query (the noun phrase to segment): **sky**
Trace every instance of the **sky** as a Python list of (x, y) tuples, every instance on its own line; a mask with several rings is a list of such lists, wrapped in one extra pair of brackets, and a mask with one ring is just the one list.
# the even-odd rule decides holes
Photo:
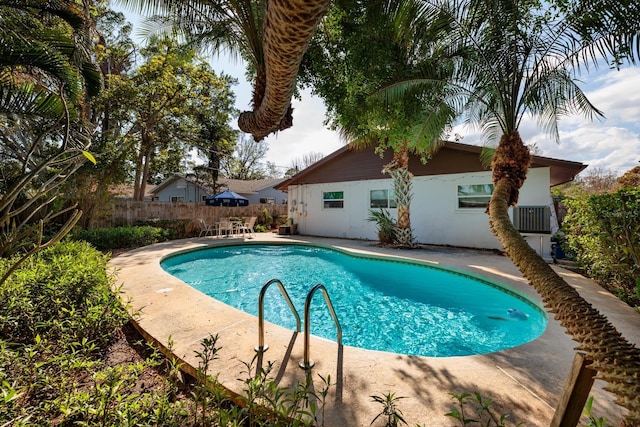
[[(581, 116), (566, 116), (559, 121), (560, 142), (556, 143), (542, 131), (533, 118), (525, 118), (520, 127), (520, 134), (526, 144), (536, 144), (540, 155), (560, 159), (581, 162), (589, 166), (583, 174), (597, 169), (619, 175), (640, 164), (640, 66), (626, 66), (619, 70), (600, 69), (582, 77), (580, 86), (592, 103), (605, 114), (605, 118), (590, 120)], [(301, 93), (301, 100), (293, 99), (293, 127), (267, 137), (263, 142), (269, 146), (265, 160), (273, 163), (283, 171), (291, 167), (294, 161), (301, 159), (306, 154), (319, 152), (327, 156), (347, 143), (336, 132), (329, 130), (324, 124), (326, 108), (320, 98), (306, 90)], [(223, 54), (212, 58), (210, 62), (217, 74), (224, 73), (237, 78), (238, 84), (232, 87), (236, 95), (236, 107), (241, 111), (250, 110), (251, 84), (246, 81), (244, 64)], [(458, 124), (453, 131), (463, 138), (459, 142), (475, 145), (482, 145), (479, 131), (471, 126)], [(135, 24), (138, 19), (134, 14), (126, 12), (126, 17)], [(231, 124), (237, 128), (237, 119)]]

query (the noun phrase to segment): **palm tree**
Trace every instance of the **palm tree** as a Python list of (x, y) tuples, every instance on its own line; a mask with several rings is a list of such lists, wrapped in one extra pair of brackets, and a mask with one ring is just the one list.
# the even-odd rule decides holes
[(414, 246), (410, 217), (410, 204), (412, 196), (412, 175), (409, 169), (410, 152), (425, 160), (441, 147), (443, 130), (454, 120), (454, 113), (441, 99), (441, 93), (431, 86), (392, 100), (384, 96), (379, 89), (406, 76), (442, 75), (447, 69), (440, 57), (437, 64), (426, 54), (444, 27), (432, 26), (424, 33), (430, 35), (430, 39), (425, 38), (419, 43), (414, 43), (413, 34), (396, 34), (393, 24), (399, 12), (395, 4), (379, 9), (373, 4), (346, 0), (346, 4), (334, 4), (313, 40), (302, 66), (302, 82), (312, 87), (315, 93), (322, 97), (327, 107), (327, 116), (331, 126), (340, 130), (341, 135), (356, 149), (372, 147), (382, 156), (386, 150), (393, 151), (393, 158), (382, 170), (391, 176), (394, 186), (397, 210), (397, 229), (395, 243), (405, 247)]
[[(609, 383), (607, 389), (616, 394), (618, 404), (629, 409), (628, 420), (635, 424), (640, 423), (640, 380), (640, 351), (620, 335), (604, 316), (583, 299), (531, 248), (511, 223), (508, 208), (517, 204), (519, 191), (526, 178), (530, 160), (530, 154), (518, 131), (522, 119), (528, 114), (537, 118), (542, 127), (558, 140), (557, 122), (561, 116), (570, 113), (583, 113), (589, 118), (603, 115), (588, 100), (575, 81), (579, 67), (597, 63), (598, 55), (613, 56), (618, 65), (621, 59), (634, 59), (630, 46), (637, 46), (640, 22), (621, 24), (624, 4), (605, 7), (605, 3), (577, 3), (567, 10), (533, 2), (493, 0), (454, 0), (445, 3), (424, 3), (420, 17), (414, 24), (423, 19), (430, 20), (444, 11), (449, 17), (453, 29), (444, 43), (454, 49), (460, 58), (451, 86), (457, 95), (456, 106), (465, 109), (469, 121), (479, 123), (487, 140), (500, 140), (491, 160), (494, 190), (489, 207), (490, 226), (509, 256), (542, 297), (545, 304), (579, 345), (578, 349), (584, 351), (601, 378)], [(627, 2), (627, 8), (638, 7)], [(589, 15), (589, 23), (582, 20)]]
[[(80, 218), (81, 213), (73, 207), (66, 209), (44, 209), (52, 203), (60, 186), (87, 158), (94, 159), (86, 150), (89, 145), (88, 125), (83, 120), (86, 99), (101, 89), (101, 74), (92, 59), (90, 39), (91, 21), (85, 11), (74, 1), (33, 1), (1, 0), (0, 5), (0, 147), (0, 153), (3, 172), (0, 182), (0, 256), (8, 256), (20, 251), (24, 255), (10, 267), (0, 280), (4, 281), (18, 265), (35, 252), (60, 240)], [(68, 220), (43, 244), (43, 224), (66, 215)]]
[[(0, 0), (0, 86), (4, 90), (2, 99), (4, 103), (3, 108), (15, 108), (20, 104), (17, 112), (23, 111), (32, 115), (38, 104), (26, 103), (23, 97), (29, 85), (34, 85), (37, 96), (31, 99), (57, 96), (63, 93), (72, 104), (68, 107), (79, 107), (84, 95), (94, 96), (101, 89), (101, 75), (99, 69), (92, 60), (87, 17), (74, 1), (66, 1), (52, 2), (44, 0), (29, 2), (27, 7), (24, 1), (12, 0)], [(20, 97), (21, 102), (9, 102), (13, 95)]]
[[(167, 23), (187, 36), (191, 42), (216, 50), (227, 49), (232, 53), (241, 55), (249, 64), (255, 79), (251, 112), (245, 112), (240, 115), (238, 123), (241, 130), (252, 134), (256, 141), (260, 141), (269, 134), (292, 126), (291, 98), (295, 88), (296, 78), (302, 57), (317, 23), (328, 7), (329, 0), (315, 1), (271, 1), (259, 0), (229, 0), (219, 1), (197, 0), (154, 0), (150, 1), (120, 0), (123, 5), (136, 6), (141, 10), (154, 12), (162, 15), (151, 21)], [(263, 44), (264, 36), (268, 41)]]

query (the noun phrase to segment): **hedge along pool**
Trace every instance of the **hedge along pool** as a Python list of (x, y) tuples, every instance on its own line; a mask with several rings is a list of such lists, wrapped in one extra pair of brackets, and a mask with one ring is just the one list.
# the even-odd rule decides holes
[[(266, 282), (274, 278), (281, 279), (302, 320), (305, 299), (309, 290), (318, 283), (325, 285), (343, 330), (343, 345), (410, 355), (444, 357), (490, 353), (530, 342), (543, 334), (547, 324), (546, 314), (538, 305), (507, 286), (479, 277), (410, 260), (356, 255), (320, 246), (296, 244), (242, 244), (203, 249), (168, 257), (160, 263), (164, 270), (211, 297), (257, 317), (259, 292)], [(317, 291), (310, 306), (310, 329), (312, 334), (336, 341), (336, 328), (321, 293)], [(265, 320), (295, 330), (295, 319), (276, 286), (271, 286), (264, 297)]]

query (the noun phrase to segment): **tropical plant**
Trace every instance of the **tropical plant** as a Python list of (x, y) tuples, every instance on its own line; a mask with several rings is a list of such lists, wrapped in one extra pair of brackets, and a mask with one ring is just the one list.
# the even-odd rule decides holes
[(382, 410), (372, 421), (370, 425), (372, 425), (380, 418), (386, 418), (386, 427), (397, 427), (401, 424), (408, 425), (403, 416), (402, 412), (398, 407), (398, 401), (405, 397), (397, 396), (392, 392), (381, 395), (375, 395), (371, 396), (372, 400), (383, 406)]
[(6, 270), (0, 280), (1, 284), (18, 265), (38, 251), (59, 241), (80, 218), (81, 212), (71, 207), (65, 208), (55, 203), (61, 185), (88, 159), (96, 161), (89, 152), (91, 126), (84, 119), (88, 97), (96, 94), (101, 88), (100, 72), (92, 59), (91, 41), (91, 20), (74, 1), (49, 2), (45, 1), (23, 2), (7, 0), (0, 2), (0, 156), (3, 168), (0, 184), (0, 256), (7, 257), (19, 252), (23, 255), (14, 259), (16, 263), (11, 269)]
[(396, 243), (397, 240), (398, 228), (397, 224), (391, 216), (388, 210), (382, 209), (378, 211), (370, 210), (367, 220), (370, 222), (375, 222), (378, 229), (378, 237), (382, 245), (390, 245)]
[[(270, 133), (291, 127), (293, 110), (290, 103), (295, 87), (295, 79), (300, 61), (298, 57), (300, 46), (299, 38), (304, 37), (308, 40), (314, 28), (306, 29), (306, 25), (312, 17), (299, 17), (304, 23), (297, 28), (305, 28), (301, 34), (296, 30), (290, 33), (291, 39), (282, 39), (278, 42), (271, 41), (266, 47), (263, 43), (263, 34), (270, 28), (288, 31), (290, 22), (285, 23), (278, 20), (283, 16), (277, 14), (278, 5), (272, 6), (271, 10), (277, 13), (267, 13), (265, 0), (227, 0), (214, 2), (203, 0), (190, 0), (186, 1), (166, 0), (141, 1), (137, 0), (119, 0), (126, 6), (157, 14), (147, 24), (147, 29), (151, 32), (166, 31), (177, 32), (186, 37), (191, 44), (216, 52), (224, 49), (246, 60), (255, 82), (252, 100), (253, 111), (244, 113), (239, 120), (240, 129), (252, 135), (256, 141), (260, 141)], [(294, 83), (275, 92), (266, 90), (267, 81), (274, 83), (282, 80), (287, 78)], [(287, 55), (281, 55), (280, 49), (288, 46), (283, 40), (292, 40), (295, 45)], [(266, 65), (266, 55), (279, 58), (268, 69)], [(276, 24), (265, 25), (265, 19)], [(281, 75), (283, 70), (287, 70), (288, 76)], [(295, 11), (287, 7), (287, 12)]]
[[(524, 115), (533, 114), (545, 130), (558, 141), (557, 119), (568, 113), (582, 113), (590, 117), (602, 115), (588, 100), (577, 84), (576, 75), (581, 66), (597, 64), (602, 55), (619, 65), (624, 60), (633, 60), (639, 54), (630, 47), (639, 45), (640, 21), (628, 22), (626, 13), (636, 13), (637, 3), (578, 2), (567, 5), (543, 2), (507, 2), (496, 0), (453, 0), (448, 2), (424, 2), (420, 13), (408, 17), (414, 25), (440, 18), (444, 12), (449, 18), (451, 29), (443, 43), (454, 50), (448, 57), (458, 54), (460, 59), (451, 82), (445, 82), (458, 97), (452, 99), (456, 106), (466, 110), (468, 121), (479, 123), (487, 140), (499, 141), (491, 161), (494, 189), (489, 207), (490, 225), (508, 255), (530, 281), (545, 303), (599, 371), (599, 376), (609, 383), (608, 388), (619, 397), (617, 403), (630, 410), (628, 418), (633, 423), (640, 423), (640, 402), (635, 398), (640, 392), (640, 383), (632, 381), (640, 366), (640, 351), (620, 335), (607, 319), (587, 302), (570, 286), (530, 247), (511, 222), (508, 209), (517, 203), (520, 189), (526, 178), (531, 156), (518, 131)], [(417, 84), (409, 81), (404, 88)]]
[(42, 113), (45, 106), (36, 102), (37, 98), (32, 98), (30, 103), (23, 97), (23, 89), (34, 83), (43, 83), (34, 90), (42, 96), (62, 96), (70, 102), (69, 108), (80, 107), (86, 96), (96, 95), (101, 88), (101, 77), (98, 68), (92, 59), (92, 53), (90, 16), (86, 16), (82, 8), (74, 0), (62, 0), (54, 3), (44, 0), (38, 0), (27, 3), (14, 0), (1, 0), (0, 8), (0, 85), (3, 89), (0, 105), (0, 112), (8, 107), (17, 108), (17, 112)]
[[(450, 412), (445, 415), (457, 420), (461, 427), (475, 424), (486, 427), (506, 427), (509, 414), (504, 414), (498, 415), (493, 411), (493, 399), (483, 397), (479, 392), (473, 392), (473, 399), (471, 393), (463, 393), (459, 394), (451, 393), (451, 395), (457, 402), (457, 407), (452, 407)], [(524, 426), (525, 422), (518, 422), (513, 426)]]
[(590, 396), (587, 401), (583, 410), (583, 414), (587, 417), (586, 427), (613, 427), (606, 418), (602, 417), (597, 418), (592, 412), (593, 400), (594, 402), (593, 396)]

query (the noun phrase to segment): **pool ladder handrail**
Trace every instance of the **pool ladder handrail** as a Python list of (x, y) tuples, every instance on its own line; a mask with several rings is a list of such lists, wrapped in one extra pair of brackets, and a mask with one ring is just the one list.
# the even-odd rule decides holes
[(317, 284), (308, 293), (305, 301), (304, 314), (304, 326), (305, 330), (304, 335), (304, 359), (298, 363), (301, 369), (310, 370), (315, 365), (314, 361), (309, 358), (310, 326), (310, 305), (314, 294), (318, 289), (322, 291), (327, 306), (336, 326), (337, 332), (337, 342), (340, 347), (342, 344), (342, 329), (327, 291), (323, 284)]
[(264, 297), (267, 290), (273, 283), (277, 284), (285, 300), (289, 306), (296, 320), (296, 332), (301, 332), (301, 324), (300, 317), (287, 292), (282, 282), (278, 279), (271, 279), (263, 286), (259, 294), (258, 307), (259, 329), (259, 344), (255, 347), (255, 351), (260, 352), (265, 352), (269, 346), (264, 344)]

